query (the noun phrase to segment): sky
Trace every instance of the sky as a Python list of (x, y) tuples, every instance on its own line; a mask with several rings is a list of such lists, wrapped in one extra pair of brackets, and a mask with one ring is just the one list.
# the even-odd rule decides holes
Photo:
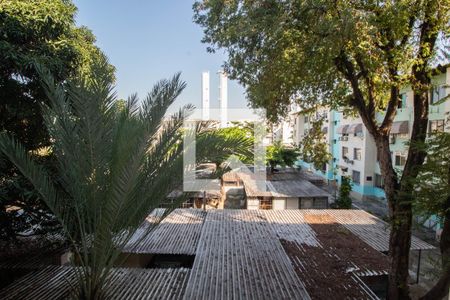
[[(104, 52), (116, 68), (117, 85), (116, 90), (119, 97), (124, 99), (133, 93), (138, 93), (141, 100), (158, 80), (170, 77), (177, 72), (181, 71), (183, 80), (187, 82), (187, 87), (170, 109), (174, 110), (187, 103), (194, 104), (197, 108), (201, 108), (201, 71), (210, 71), (210, 99), (211, 107), (219, 107), (219, 78), (217, 73), (226, 59), (225, 52), (219, 52), (212, 54), (206, 51), (207, 44), (200, 43), (203, 35), (202, 28), (193, 22), (192, 1), (184, 0), (129, 0), (125, 1), (109, 0), (72, 0), (78, 8), (77, 19), (77, 25), (84, 25), (91, 29), (97, 38), (97, 44)], [(247, 104), (243, 87), (234, 81), (228, 81), (228, 102), (230, 108), (246, 108)]]

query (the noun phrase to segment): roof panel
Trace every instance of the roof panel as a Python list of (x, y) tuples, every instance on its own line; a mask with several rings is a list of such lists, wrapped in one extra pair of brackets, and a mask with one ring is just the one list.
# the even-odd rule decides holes
[(393, 134), (405, 134), (409, 133), (409, 125), (408, 121), (396, 121), (398, 122), (393, 122), (390, 133)]
[(155, 223), (155, 218), (147, 218), (132, 238), (125, 248), (125, 252), (132, 253), (147, 253), (170, 254), (182, 254), (193, 255), (195, 254), (203, 223), (205, 212), (199, 209), (176, 209), (165, 218), (161, 222), (157, 227), (150, 231)]
[(260, 211), (242, 210), (215, 210), (208, 212), (203, 229), (197, 254), (187, 286), (184, 299), (310, 299), (303, 285), (295, 273), (291, 263), (271, 227), (264, 216)]
[(362, 133), (363, 129), (363, 125), (360, 123), (356, 123), (358, 124), (351, 124), (348, 129), (346, 133), (351, 134), (353, 134)]
[[(157, 269), (117, 268), (112, 271), (110, 279), (105, 290), (106, 292), (105, 299), (180, 299), (183, 295), (187, 279), (191, 270), (185, 268), (173, 269)], [(0, 299), (7, 300), (24, 300), (31, 299), (36, 300), (59, 299), (66, 299), (70, 297), (72, 286), (75, 282), (77, 274), (74, 267), (52, 266), (38, 271), (32, 272), (16, 281), (12, 284), (0, 291)]]
[(347, 131), (349, 127), (348, 123), (347, 125), (342, 125), (337, 128), (337, 133), (340, 134), (345, 134), (349, 133)]

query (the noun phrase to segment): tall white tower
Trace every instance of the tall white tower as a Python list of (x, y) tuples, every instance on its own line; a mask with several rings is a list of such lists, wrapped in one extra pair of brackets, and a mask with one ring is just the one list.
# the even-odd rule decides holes
[(227, 126), (227, 115), (228, 101), (227, 80), (227, 75), (223, 70), (219, 70), (219, 81), (220, 83), (219, 88), (219, 92), (220, 98), (219, 96), (220, 106), (220, 127), (223, 128)]
[(202, 71), (202, 119), (205, 120), (209, 120), (210, 116), (209, 114), (210, 112), (210, 89), (209, 91), (210, 83), (210, 78), (209, 73), (208, 71), (204, 71), (203, 73)]

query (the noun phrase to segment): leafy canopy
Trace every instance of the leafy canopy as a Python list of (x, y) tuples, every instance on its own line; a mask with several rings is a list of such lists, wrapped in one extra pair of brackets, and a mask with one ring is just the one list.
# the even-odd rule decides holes
[(286, 167), (287, 166), (292, 167), (298, 159), (299, 153), (298, 149), (290, 147), (285, 146), (279, 141), (277, 141), (271, 145), (267, 146), (266, 151), (266, 161), (273, 171), (278, 164), (282, 167)]
[[(76, 77), (92, 77), (95, 72), (95, 61), (106, 59), (101, 51), (95, 44), (95, 37), (87, 27), (77, 27), (75, 23), (76, 7), (68, 0), (1, 0), (0, 5), (0, 131), (4, 130), (12, 134), (21, 141), (27, 150), (36, 150), (50, 145), (50, 139), (42, 118), (41, 103), (50, 104), (39, 81), (39, 76), (33, 64), (37, 62), (47, 67), (57, 83)], [(13, 239), (32, 226), (43, 230), (32, 230), (32, 234), (38, 234), (54, 228), (54, 219), (25, 178), (8, 162), (2, 162), (0, 166), (0, 236)], [(114, 81), (114, 67), (108, 63), (105, 69), (110, 80)], [(51, 152), (38, 158), (51, 166), (52, 160)], [(16, 210), (8, 210), (7, 207), (18, 207), (23, 213), (19, 214)]]
[[(434, 214), (442, 218), (450, 213), (450, 133), (444, 132), (434, 132), (423, 146), (428, 153), (427, 159), (420, 169), (419, 176), (414, 180), (415, 188), (415, 207), (417, 212), (428, 218)], [(413, 145), (417, 147), (419, 145)]]
[[(47, 102), (44, 92), (40, 85), (34, 63), (39, 63), (45, 66), (52, 74), (56, 81), (60, 82), (74, 76), (91, 76), (93, 63), (104, 56), (100, 49), (95, 46), (95, 37), (87, 27), (76, 27), (75, 20), (76, 7), (70, 1), (62, 0), (6, 0), (0, 2), (0, 96), (2, 100), (0, 106), (0, 128), (13, 132), (20, 138), (28, 149), (35, 149), (49, 144), (40, 112), (39, 102)], [(114, 67), (108, 64), (107, 69), (110, 77), (114, 80)]]
[(391, 86), (400, 86), (410, 81), (409, 72), (413, 64), (422, 58), (416, 56), (420, 33), (418, 28), (427, 10), (432, 10), (431, 17), (442, 41), (435, 48), (426, 50), (437, 59), (447, 48), (446, 38), (449, 32), (448, 26), (450, 1), (416, 1), (412, 0), (390, 1), (332, 1), (322, 0), (295, 1), (278, 1), (274, 0), (256, 1), (233, 0), (229, 1), (197, 1), (194, 5), (194, 21), (203, 27), (204, 33), (203, 42), (208, 43), (208, 51), (225, 48), (229, 57), (225, 65), (231, 77), (237, 79), (246, 87), (250, 102), (255, 107), (264, 107), (273, 121), (285, 114), (292, 100), (298, 102), (302, 108), (308, 109), (328, 104), (331, 108), (353, 106), (353, 96), (349, 92), (357, 86), (357, 93), (361, 93), (369, 113), (385, 109), (389, 100)]
[(301, 141), (299, 145), (300, 149), (300, 158), (305, 161), (312, 162), (316, 169), (322, 169), (323, 165), (328, 163), (333, 156), (329, 153), (329, 146), (326, 140), (324, 132), (322, 130), (323, 120), (321, 119), (310, 123), (311, 127)]
[(235, 126), (217, 129), (217, 134), (225, 138), (240, 138), (243, 140), (247, 140), (248, 144), (248, 151), (238, 156), (240, 161), (246, 164), (253, 164), (254, 159), (253, 157), (253, 153), (252, 149), (254, 148), (254, 132), (252, 126), (248, 124), (234, 124)]

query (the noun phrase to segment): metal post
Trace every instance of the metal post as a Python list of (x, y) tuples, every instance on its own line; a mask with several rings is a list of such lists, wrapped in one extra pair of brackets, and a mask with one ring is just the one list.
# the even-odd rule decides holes
[(203, 196), (203, 210), (206, 211), (206, 191), (204, 191)]
[(421, 259), (421, 249), (419, 249), (418, 260), (417, 270), (416, 279), (416, 284), (420, 283), (419, 282), (420, 265)]

